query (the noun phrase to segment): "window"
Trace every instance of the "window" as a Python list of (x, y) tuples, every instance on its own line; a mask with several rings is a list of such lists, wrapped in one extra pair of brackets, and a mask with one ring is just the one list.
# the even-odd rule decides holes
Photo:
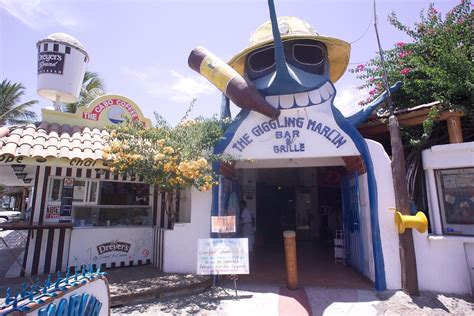
[(48, 201), (53, 202), (60, 202), (61, 193), (62, 187), (62, 179), (53, 178), (50, 182), (50, 188), (48, 196)]
[[(148, 184), (111, 181), (100, 181), (97, 179), (74, 179), (73, 195), (73, 224), (77, 227), (106, 226), (152, 225), (152, 210), (150, 204), (150, 187)], [(48, 195), (48, 204), (60, 206), (61, 202), (64, 178), (56, 177), (51, 177), (49, 184)]]
[(133, 183), (119, 182), (105, 181), (101, 182), (100, 197), (100, 205), (149, 205), (149, 185), (140, 183)]
[[(96, 204), (97, 200), (98, 190), (98, 180), (90, 180), (74, 179), (73, 200), (73, 204)], [(49, 185), (48, 201), (50, 204), (61, 203), (61, 197), (63, 189), (63, 178), (51, 177)]]
[(474, 235), (474, 168), (463, 168), (459, 169), (436, 170), (436, 178), (443, 229), (444, 234), (469, 235)]

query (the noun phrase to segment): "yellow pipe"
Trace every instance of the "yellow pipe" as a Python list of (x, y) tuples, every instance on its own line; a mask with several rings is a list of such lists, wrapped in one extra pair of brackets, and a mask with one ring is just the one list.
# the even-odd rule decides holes
[(428, 222), (426, 217), (423, 212), (419, 212), (415, 215), (403, 215), (401, 212), (397, 211), (395, 213), (395, 223), (400, 234), (404, 233), (406, 228), (415, 228), (421, 233), (427, 232)]

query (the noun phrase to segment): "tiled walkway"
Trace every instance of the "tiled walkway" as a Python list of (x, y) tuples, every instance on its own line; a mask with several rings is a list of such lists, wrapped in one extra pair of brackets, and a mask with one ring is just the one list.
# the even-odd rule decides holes
[[(341, 263), (336, 264), (330, 248), (314, 243), (303, 243), (301, 242), (297, 244), (299, 285), (304, 286), (311, 286), (341, 288), (348, 288), (371, 289), (372, 287), (369, 281), (353, 269)], [(256, 249), (255, 253), (250, 255), (250, 275), (239, 276), (241, 282), (247, 283), (286, 284), (286, 277), (284, 249), (276, 247)]]

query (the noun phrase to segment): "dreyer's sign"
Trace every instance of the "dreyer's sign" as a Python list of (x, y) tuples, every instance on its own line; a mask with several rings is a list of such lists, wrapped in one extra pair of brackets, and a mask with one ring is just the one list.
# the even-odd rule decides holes
[(128, 253), (130, 249), (131, 245), (131, 244), (124, 242), (115, 241), (111, 241), (111, 242), (101, 244), (97, 246), (97, 250), (99, 255), (110, 252), (119, 252)]
[(38, 74), (46, 73), (59, 74), (63, 74), (65, 55), (64, 53), (54, 52), (42, 52), (38, 54)]

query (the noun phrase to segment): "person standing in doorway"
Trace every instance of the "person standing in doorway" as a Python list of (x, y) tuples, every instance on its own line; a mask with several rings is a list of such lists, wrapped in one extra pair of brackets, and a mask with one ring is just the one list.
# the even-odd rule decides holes
[(248, 209), (247, 204), (245, 200), (241, 200), (241, 217), (242, 237), (244, 238), (248, 238), (248, 242), (249, 252), (253, 252), (253, 247), (255, 236), (254, 227), (255, 221), (252, 212)]

